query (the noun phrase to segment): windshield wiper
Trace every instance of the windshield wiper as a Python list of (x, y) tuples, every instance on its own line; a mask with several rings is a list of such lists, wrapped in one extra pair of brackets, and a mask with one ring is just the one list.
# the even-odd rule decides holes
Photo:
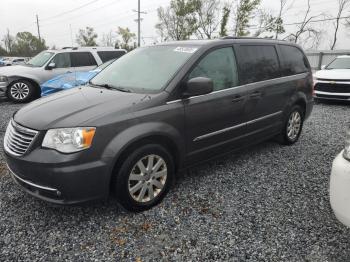
[(100, 87), (107, 88), (105, 89), (112, 90), (110, 89), (115, 90), (117, 90), (123, 92), (131, 92), (131, 90), (121, 87), (114, 86), (107, 84), (95, 84), (91, 82), (89, 82), (90, 85)]

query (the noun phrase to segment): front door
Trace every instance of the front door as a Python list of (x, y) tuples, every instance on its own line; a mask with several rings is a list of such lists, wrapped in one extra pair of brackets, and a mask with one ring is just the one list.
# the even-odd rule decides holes
[(187, 150), (188, 154), (187, 159), (195, 162), (201, 159), (203, 153), (205, 158), (209, 157), (214, 154), (219, 147), (229, 144), (234, 141), (245, 132), (245, 127), (243, 114), (246, 96), (244, 88), (238, 86), (237, 66), (232, 46), (213, 50), (201, 59), (188, 76), (188, 80), (197, 77), (206, 77), (212, 79), (214, 86), (214, 90), (211, 94), (193, 97), (184, 100), (185, 112), (185, 120), (187, 136)]
[(55, 67), (49, 70), (45, 70), (45, 72), (40, 76), (41, 84), (57, 76), (62, 74), (74, 72), (74, 67), (72, 67), (70, 53), (66, 52), (64, 53), (59, 53), (54, 56), (48, 64), (54, 63)]

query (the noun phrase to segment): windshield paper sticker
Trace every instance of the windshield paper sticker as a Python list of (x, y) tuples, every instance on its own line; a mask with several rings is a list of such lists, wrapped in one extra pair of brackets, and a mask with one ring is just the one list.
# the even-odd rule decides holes
[(190, 53), (194, 53), (198, 48), (186, 47), (177, 47), (173, 50), (176, 52)]

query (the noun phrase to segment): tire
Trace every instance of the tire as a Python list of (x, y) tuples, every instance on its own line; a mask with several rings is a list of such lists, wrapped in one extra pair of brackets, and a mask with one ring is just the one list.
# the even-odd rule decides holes
[(297, 142), (300, 136), (302, 130), (304, 118), (304, 112), (302, 108), (298, 105), (294, 105), (288, 114), (284, 124), (283, 129), (280, 136), (280, 142), (283, 144), (287, 145), (291, 145)]
[(7, 91), (7, 95), (10, 100), (16, 103), (24, 103), (32, 100), (32, 99), (34, 95), (34, 87), (32, 83), (26, 80), (19, 80), (14, 82), (8, 87)]
[[(119, 203), (127, 210), (133, 212), (140, 212), (151, 208), (161, 202), (171, 187), (175, 174), (174, 161), (172, 156), (165, 148), (160, 145), (154, 144), (147, 144), (131, 152), (122, 163), (118, 172), (112, 181), (112, 188)], [(152, 167), (157, 168), (154, 172), (150, 171)]]

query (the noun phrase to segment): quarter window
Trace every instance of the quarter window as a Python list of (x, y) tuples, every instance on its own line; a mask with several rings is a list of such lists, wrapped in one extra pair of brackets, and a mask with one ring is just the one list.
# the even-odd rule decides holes
[(213, 51), (203, 58), (193, 70), (190, 74), (188, 80), (197, 77), (206, 77), (212, 79), (214, 86), (214, 91), (225, 89), (236, 86), (238, 85), (237, 69), (234, 54), (232, 47), (223, 48)]
[(280, 45), (280, 49), (283, 56), (284, 63), (283, 68), (283, 75), (285, 76), (297, 74), (302, 73), (309, 71), (309, 67), (307, 59), (303, 53), (297, 48), (293, 46), (284, 45)]
[(51, 62), (55, 63), (55, 67), (58, 68), (66, 68), (71, 67), (71, 61), (69, 53), (58, 53), (60, 54), (56, 54), (54, 58), (53, 58)]
[(264, 45), (259, 46), (255, 45), (241, 45), (237, 54), (238, 59), (239, 63), (241, 84), (246, 84), (275, 78), (280, 77), (280, 71), (279, 62), (276, 50), (274, 46)]
[(72, 54), (71, 52), (72, 66), (75, 67), (94, 66), (98, 65), (97, 64), (94, 58), (90, 52), (73, 52)]
[(114, 59), (118, 58), (125, 54), (125, 51), (98, 51), (97, 53), (100, 58), (101, 59), (103, 63), (108, 61)]

